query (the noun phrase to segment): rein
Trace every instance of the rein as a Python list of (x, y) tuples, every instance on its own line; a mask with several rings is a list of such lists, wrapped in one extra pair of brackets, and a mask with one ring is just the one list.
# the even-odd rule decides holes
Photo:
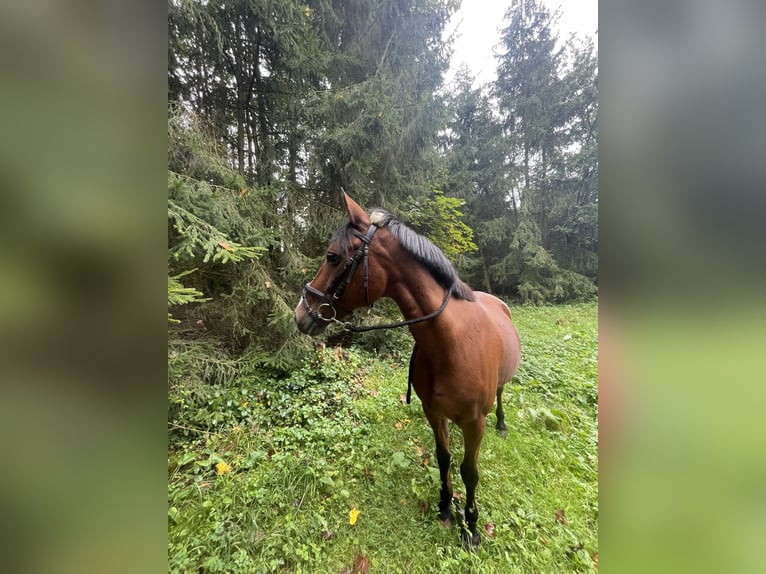
[(424, 316), (399, 322), (386, 324), (363, 326), (352, 325), (351, 323), (340, 321), (332, 317), (332, 321), (342, 326), (344, 330), (352, 332), (364, 332), (397, 328), (419, 323), (438, 317), (445, 309), (451, 297), (452, 289), (448, 289), (444, 300), (439, 308), (435, 311)]
[[(356, 230), (351, 231), (362, 240), (362, 245), (347, 261), (343, 269), (333, 281), (326, 294), (311, 286), (310, 282), (304, 286), (301, 301), (306, 311), (313, 320), (328, 323), (333, 322), (341, 326), (343, 330), (351, 332), (365, 332), (398, 328), (420, 323), (438, 317), (445, 309), (451, 297), (453, 288), (449, 288), (441, 305), (437, 310), (424, 316), (393, 323), (366, 326), (360, 325), (354, 325), (349, 322), (340, 321), (336, 317), (337, 311), (334, 305), (340, 298), (353, 277), (361, 259), (363, 259), (363, 282), (365, 298), (365, 304), (369, 306), (368, 279), (368, 265), (369, 245), (377, 229), (376, 224), (371, 224), (366, 235)], [(321, 302), (316, 310), (312, 309), (307, 300), (306, 293), (311, 294)], [(325, 307), (332, 311), (332, 316), (324, 316), (321, 311)]]

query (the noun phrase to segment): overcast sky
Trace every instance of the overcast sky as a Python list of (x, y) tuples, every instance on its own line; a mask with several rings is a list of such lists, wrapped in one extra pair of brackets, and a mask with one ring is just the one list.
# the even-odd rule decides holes
[[(466, 63), (471, 71), (476, 77), (476, 83), (483, 83), (493, 80), (497, 63), (493, 55), (493, 48), (499, 41), (499, 29), (505, 26), (503, 16), (513, 0), (463, 0), (462, 7), (455, 15), (446, 30), (447, 37), (457, 29), (451, 66), (446, 79), (450, 82), (461, 63)], [(561, 16), (558, 23), (560, 39), (566, 39), (572, 32), (580, 36), (589, 35), (595, 39), (598, 25), (598, 0), (543, 0), (551, 12), (561, 7)]]

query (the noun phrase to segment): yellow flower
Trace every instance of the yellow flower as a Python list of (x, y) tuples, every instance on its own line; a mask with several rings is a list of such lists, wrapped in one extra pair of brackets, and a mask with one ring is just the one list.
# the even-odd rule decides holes
[(358, 516), (361, 512), (354, 506), (350, 512), (349, 513), (349, 522), (352, 526), (356, 524)]
[(215, 465), (216, 471), (219, 476), (229, 472), (231, 471), (231, 467), (225, 462), (220, 462)]

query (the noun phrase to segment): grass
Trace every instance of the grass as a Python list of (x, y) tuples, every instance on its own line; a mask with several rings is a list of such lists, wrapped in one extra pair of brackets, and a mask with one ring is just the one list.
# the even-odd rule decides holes
[[(178, 401), (170, 429), (169, 476), (169, 571), (174, 572), (264, 572), (326, 573), (359, 572), (413, 573), (426, 572), (589, 572), (597, 570), (598, 535), (597, 382), (597, 308), (596, 304), (551, 307), (516, 307), (513, 314), (523, 340), (522, 367), (504, 394), (508, 435), (503, 441), (494, 430), (495, 417), (491, 414), (479, 461), (480, 482), (477, 493), (480, 528), (486, 528), (479, 552), (469, 554), (462, 549), (457, 528), (445, 529), (436, 520), (439, 485), (432, 434), (415, 396), (411, 406), (401, 401), (407, 385), (407, 359), (381, 359), (352, 351), (321, 350), (287, 379), (275, 379), (259, 371), (244, 372), (235, 385), (212, 387), (202, 408)], [(458, 498), (464, 491), (458, 468), (463, 453), (460, 429), (451, 427), (452, 479)], [(350, 524), (350, 510), (360, 511), (354, 525)]]

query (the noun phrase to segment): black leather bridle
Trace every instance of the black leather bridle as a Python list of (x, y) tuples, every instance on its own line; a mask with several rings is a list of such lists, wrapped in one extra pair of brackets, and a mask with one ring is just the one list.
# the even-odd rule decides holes
[[(452, 293), (452, 288), (447, 289), (445, 298), (441, 306), (437, 310), (422, 317), (388, 324), (365, 326), (357, 326), (350, 323), (341, 321), (336, 318), (337, 312), (335, 305), (341, 298), (347, 286), (351, 282), (360, 262), (363, 261), (363, 281), (365, 305), (369, 305), (368, 284), (369, 286), (368, 267), (369, 246), (378, 228), (375, 224), (370, 224), (368, 231), (365, 235), (355, 229), (351, 230), (354, 235), (362, 240), (362, 244), (346, 262), (343, 268), (330, 284), (328, 290), (324, 293), (311, 286), (310, 282), (305, 285), (302, 291), (301, 302), (309, 316), (316, 322), (330, 323), (334, 322), (338, 324), (345, 330), (355, 332), (363, 332), (375, 330), (397, 328), (429, 320), (438, 316), (446, 308)], [(320, 304), (316, 310), (312, 309), (307, 300), (307, 293), (312, 295), (319, 300)], [(327, 308), (332, 314), (327, 316), (323, 315), (322, 308)]]
[[(336, 318), (337, 311), (335, 307), (336, 302), (341, 298), (347, 286), (352, 280), (361, 259), (363, 259), (363, 282), (365, 301), (365, 305), (369, 305), (369, 299), (368, 286), (369, 282), (368, 273), (368, 261), (369, 245), (377, 229), (376, 224), (371, 224), (365, 235), (355, 229), (351, 230), (353, 234), (362, 240), (362, 245), (346, 262), (344, 267), (331, 283), (326, 293), (320, 291), (311, 286), (310, 282), (303, 287), (301, 301), (306, 311), (313, 320), (329, 323), (334, 321), (338, 322)], [(316, 311), (312, 309), (307, 300), (306, 293), (311, 294), (319, 300), (320, 304)], [(332, 314), (328, 316), (323, 315), (321, 310), (326, 307)]]

